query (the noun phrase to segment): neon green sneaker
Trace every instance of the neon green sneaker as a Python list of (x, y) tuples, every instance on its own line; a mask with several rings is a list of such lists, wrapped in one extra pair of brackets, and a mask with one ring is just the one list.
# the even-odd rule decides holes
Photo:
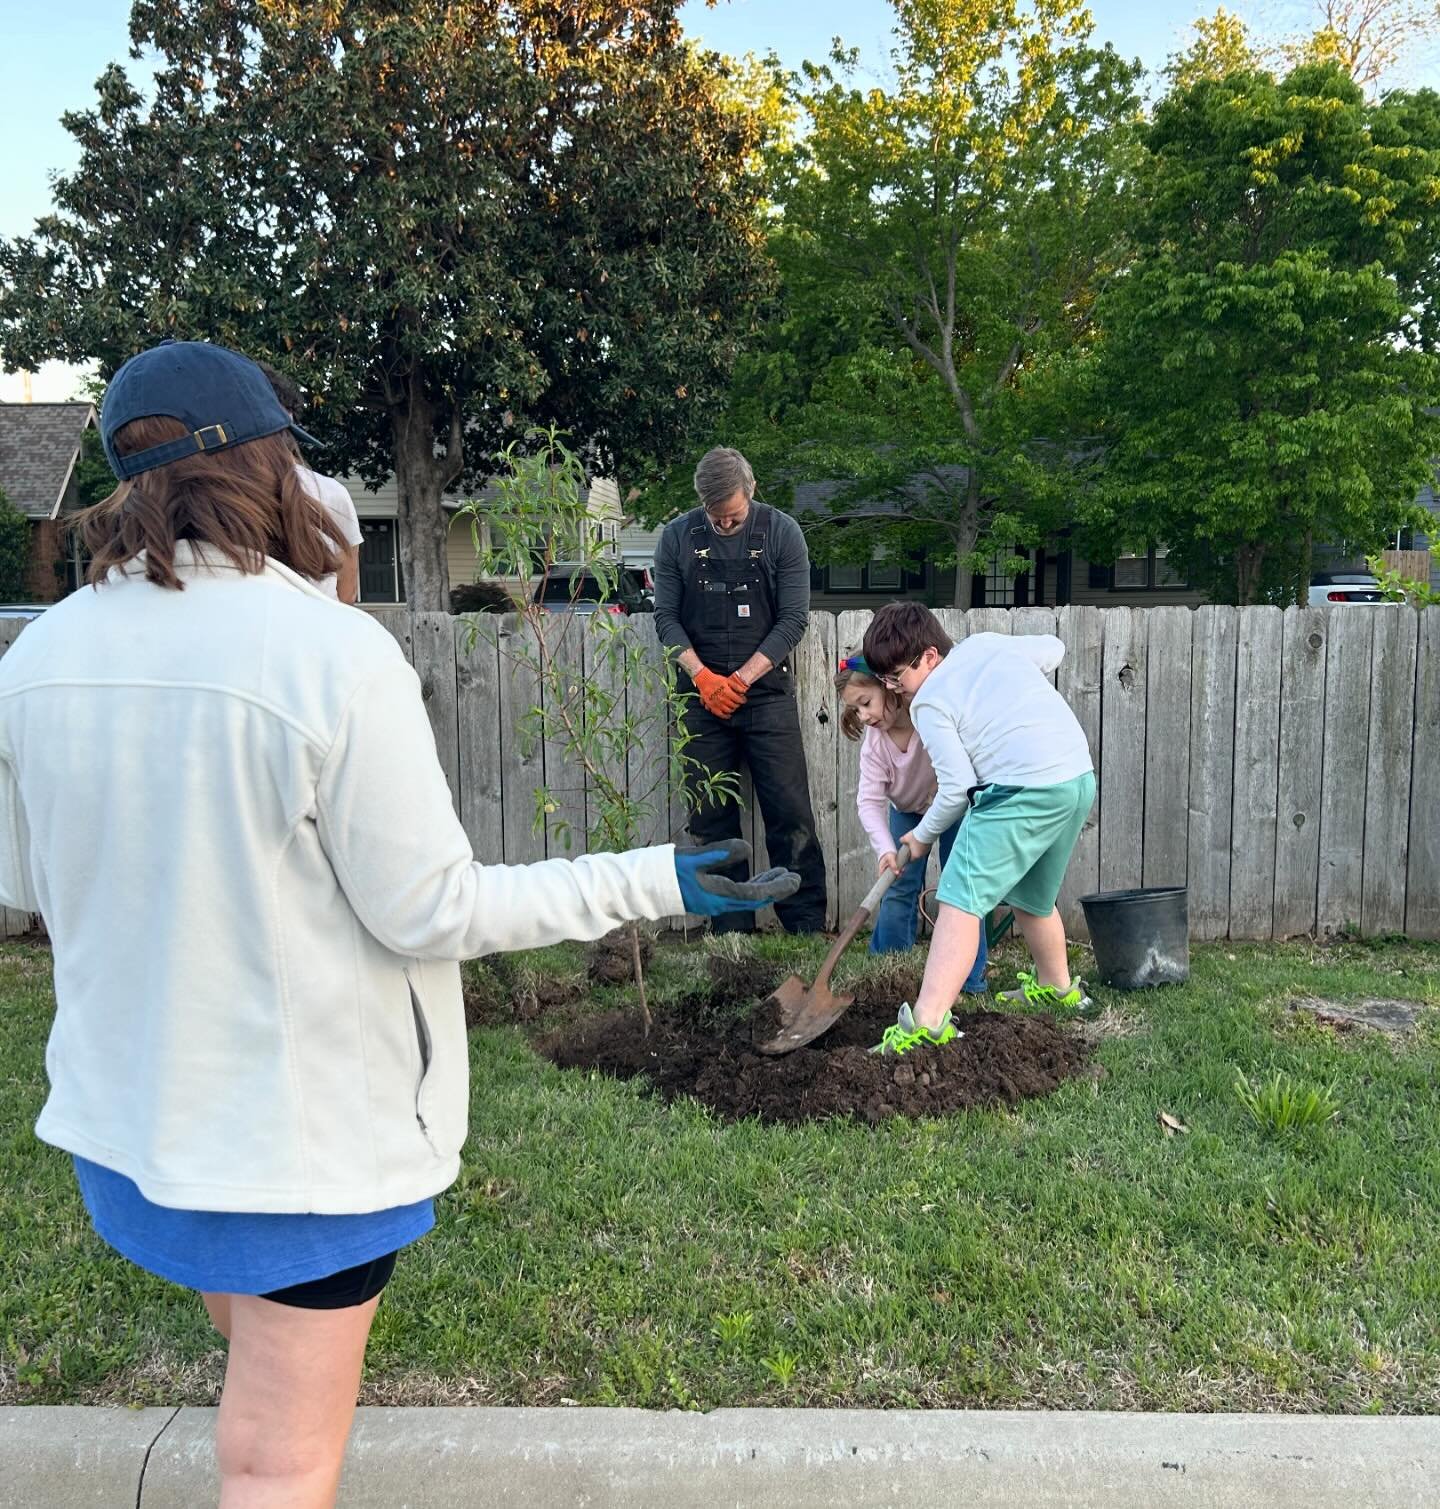
[(1034, 972), (1021, 970), (1018, 975), (1019, 985), (1017, 989), (999, 992), (996, 998), (998, 1003), (1005, 1005), (1018, 1005), (1025, 1004), (1053, 1009), (1083, 1012), (1093, 1006), (1093, 1002), (1084, 989), (1083, 982), (1073, 978), (1070, 991), (1063, 993), (1057, 987), (1040, 984)]
[(940, 1046), (959, 1039), (964, 1034), (953, 1025), (950, 1011), (946, 1012), (938, 1028), (933, 1031), (916, 1023), (910, 1004), (906, 1002), (899, 1009), (897, 1022), (885, 1030), (881, 1042), (869, 1051), (873, 1054), (887, 1054), (902, 1055), (917, 1046)]

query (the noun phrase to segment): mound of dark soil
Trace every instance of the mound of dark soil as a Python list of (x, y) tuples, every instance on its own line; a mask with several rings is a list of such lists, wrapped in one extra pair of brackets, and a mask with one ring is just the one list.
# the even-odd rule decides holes
[(769, 995), (785, 976), (786, 970), (771, 961), (746, 957), (735, 959), (716, 953), (708, 958), (707, 967), (712, 989), (716, 996), (738, 1002), (761, 999)]
[(673, 1012), (657, 1017), (648, 1039), (639, 1015), (625, 1012), (593, 1019), (541, 1045), (541, 1051), (562, 1068), (596, 1069), (619, 1078), (644, 1077), (666, 1100), (688, 1094), (730, 1121), (753, 1116), (767, 1122), (794, 1122), (848, 1116), (873, 1124), (898, 1114), (914, 1117), (945, 1115), (972, 1107), (1014, 1103), (1047, 1094), (1086, 1068), (1089, 1049), (1046, 1017), (978, 1011), (955, 1016), (964, 1037), (942, 1048), (915, 1049), (899, 1060), (867, 1052), (894, 1018), (893, 998), (882, 1003), (857, 1002), (835, 1027), (812, 1045), (781, 1057), (768, 1057), (753, 1050), (751, 1020), (739, 1020), (724, 1030), (710, 1030)]
[[(619, 928), (592, 942), (587, 950), (587, 974), (591, 982), (602, 984), (627, 984), (634, 980), (632, 945), (628, 928)], [(650, 963), (654, 951), (654, 939), (642, 931), (639, 935), (642, 968)]]

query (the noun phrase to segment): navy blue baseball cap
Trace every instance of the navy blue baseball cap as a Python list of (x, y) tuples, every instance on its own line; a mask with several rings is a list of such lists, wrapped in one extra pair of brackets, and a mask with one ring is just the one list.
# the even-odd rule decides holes
[[(306, 443), (319, 444), (294, 422), (274, 393), (269, 381), (256, 362), (230, 349), (209, 343), (168, 339), (125, 362), (105, 389), (101, 415), (101, 435), (106, 456), (116, 476), (123, 480), (196, 453), (217, 451), (287, 430)], [(190, 434), (142, 451), (119, 455), (114, 447), (115, 434), (133, 420), (157, 416), (176, 418)]]

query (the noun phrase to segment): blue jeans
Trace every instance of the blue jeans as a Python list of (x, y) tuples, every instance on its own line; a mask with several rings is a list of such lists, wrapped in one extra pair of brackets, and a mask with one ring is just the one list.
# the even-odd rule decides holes
[[(883, 899), (872, 930), (869, 952), (877, 954), (909, 950), (916, 942), (918, 904), (924, 883), (926, 863), (912, 861), (901, 873)], [(982, 917), (980, 925), (979, 948), (974, 966), (963, 987), (967, 993), (985, 992), (986, 988), (987, 943), (985, 921)], [(900, 837), (914, 829), (921, 815), (902, 813), (892, 805), (889, 810), (890, 831), (898, 850)], [(940, 864), (943, 870), (960, 825), (958, 821), (938, 838)]]

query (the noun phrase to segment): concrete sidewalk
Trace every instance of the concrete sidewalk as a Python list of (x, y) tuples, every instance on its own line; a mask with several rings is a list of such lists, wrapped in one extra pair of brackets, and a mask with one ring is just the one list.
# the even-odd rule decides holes
[[(721, 1410), (707, 1415), (622, 1409), (369, 1409), (359, 1411), (340, 1499), (342, 1509), (446, 1509), (492, 1505), (534, 1509), (855, 1509), (894, 1504), (919, 1509), (997, 1506), (1014, 1509), (1096, 1506), (1107, 1509), (1415, 1509), (1440, 1504), (1440, 1419), (1417, 1418), (926, 1411)], [(217, 1499), (213, 1452), (214, 1410), (121, 1410), (31, 1407), (0, 1410), (0, 1504), (7, 1509), (203, 1509)]]

